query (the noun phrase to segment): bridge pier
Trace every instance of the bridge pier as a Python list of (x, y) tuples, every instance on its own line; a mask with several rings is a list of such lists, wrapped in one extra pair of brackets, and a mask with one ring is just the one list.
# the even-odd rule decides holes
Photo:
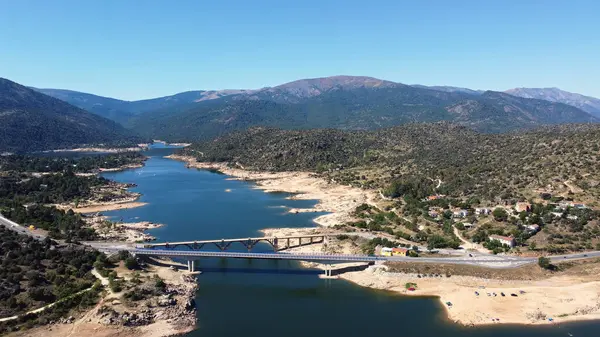
[(194, 272), (195, 270), (195, 260), (188, 260), (187, 262), (188, 272)]

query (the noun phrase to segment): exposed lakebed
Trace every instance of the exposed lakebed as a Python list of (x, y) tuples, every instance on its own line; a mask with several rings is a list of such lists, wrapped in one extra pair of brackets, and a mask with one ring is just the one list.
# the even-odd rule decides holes
[[(242, 334), (254, 336), (361, 336), (384, 335), (423, 336), (569, 336), (595, 336), (600, 326), (599, 322), (589, 322), (531, 327), (498, 325), (474, 328), (464, 327), (448, 322), (443, 308), (437, 299), (406, 297), (389, 292), (363, 288), (342, 280), (323, 280), (318, 278), (315, 270), (301, 269), (297, 263), (284, 261), (211, 260), (201, 260), (198, 267), (205, 272), (199, 276), (200, 289), (197, 296), (198, 316), (198, 329), (187, 336), (238, 336)], [(252, 182), (228, 180), (229, 176), (186, 168), (184, 163), (164, 158), (172, 149), (153, 148), (147, 154), (151, 157), (143, 168), (102, 174), (107, 178), (136, 184), (135, 192), (143, 193), (140, 201), (149, 203), (142, 207), (104, 213), (125, 222), (149, 221), (166, 225), (150, 232), (161, 241), (183, 241), (257, 236), (260, 229), (275, 227), (305, 227), (313, 225), (312, 219), (322, 213), (287, 214), (287, 208), (309, 208), (317, 202), (308, 200), (288, 200), (285, 193), (265, 193), (252, 187)]]

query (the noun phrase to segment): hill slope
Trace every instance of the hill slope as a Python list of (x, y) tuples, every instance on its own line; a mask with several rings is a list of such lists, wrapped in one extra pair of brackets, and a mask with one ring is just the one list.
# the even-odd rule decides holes
[(20, 152), (42, 150), (57, 148), (70, 147), (75, 145), (104, 143), (113, 145), (124, 144), (132, 144), (141, 140), (138, 136), (131, 136), (132, 132), (114, 122), (83, 110), (55, 98), (45, 95), (6, 79), (0, 78), (0, 151)]
[(562, 103), (574, 106), (595, 116), (600, 118), (600, 99), (569, 92), (561, 90), (557, 88), (516, 88), (505, 91), (505, 92), (515, 96), (530, 98), (540, 99), (548, 101)]

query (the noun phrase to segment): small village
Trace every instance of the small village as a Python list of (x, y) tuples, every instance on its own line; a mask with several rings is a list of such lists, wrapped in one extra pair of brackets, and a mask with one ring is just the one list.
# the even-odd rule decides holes
[[(595, 235), (587, 235), (587, 230), (591, 233), (600, 233), (600, 212), (594, 210), (583, 203), (550, 196), (542, 193), (536, 201), (524, 201), (486, 206), (476, 203), (462, 202), (440, 194), (431, 195), (417, 201), (410, 201), (401, 207), (391, 208), (390, 213), (383, 212), (384, 216), (379, 216), (371, 210), (356, 212), (361, 217), (366, 217), (365, 224), (355, 223), (354, 226), (388, 233), (398, 239), (413, 241), (417, 247), (418, 243), (427, 243), (427, 249), (430, 253), (442, 248), (449, 248), (479, 251), (487, 253), (531, 254), (562, 253), (600, 248), (600, 243), (594, 240)], [(402, 245), (387, 247), (376, 247), (376, 254), (387, 256), (408, 256), (412, 249), (404, 240)], [(393, 220), (386, 223), (390, 225), (396, 223), (402, 226), (392, 227), (379, 220), (386, 217)], [(431, 243), (433, 237), (445, 237), (446, 241), (441, 240)]]

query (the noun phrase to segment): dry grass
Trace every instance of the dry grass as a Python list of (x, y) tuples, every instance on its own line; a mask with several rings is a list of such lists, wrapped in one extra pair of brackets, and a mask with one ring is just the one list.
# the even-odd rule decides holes
[(517, 268), (503, 269), (495, 269), (476, 266), (449, 264), (432, 264), (401, 262), (396, 262), (390, 263), (386, 263), (390, 272), (426, 275), (438, 274), (444, 277), (448, 275), (455, 275), (477, 277), (489, 279), (508, 280), (539, 280), (550, 276), (550, 272), (545, 271), (538, 267), (530, 265)]
[(557, 276), (570, 276), (594, 279), (600, 274), (600, 259), (590, 259), (586, 260), (572, 261), (557, 264), (559, 270), (553, 271), (544, 270), (536, 265), (527, 265), (516, 268), (498, 269), (488, 268), (477, 266), (450, 264), (433, 264), (402, 262), (390, 262), (386, 263), (390, 272), (426, 275), (430, 276), (434, 274), (440, 275), (445, 278), (447, 275), (456, 276), (469, 276), (487, 279), (502, 280), (541, 280)]

